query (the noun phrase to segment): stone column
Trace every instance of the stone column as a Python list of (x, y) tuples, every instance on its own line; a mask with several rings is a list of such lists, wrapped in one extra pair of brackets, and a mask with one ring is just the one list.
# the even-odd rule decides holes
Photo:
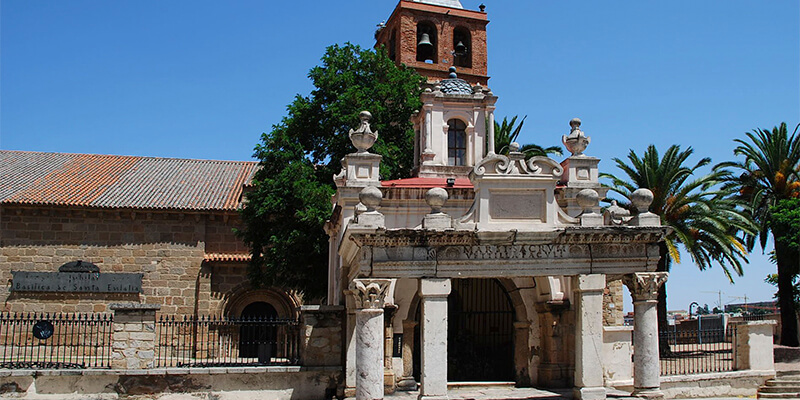
[(575, 357), (574, 395), (576, 399), (591, 400), (606, 399), (602, 366), (602, 355), (603, 333), (602, 316), (603, 294), (605, 287), (605, 275), (599, 274), (581, 275), (573, 277), (574, 298), (576, 305), (575, 350)]
[(422, 278), (419, 282), (419, 293), (422, 307), (421, 324), (421, 383), (419, 400), (430, 400), (447, 399), (447, 347), (448, 309), (447, 298), (451, 290), (451, 284), (450, 279), (429, 278)]
[(424, 150), (422, 154), (422, 165), (434, 165), (434, 160), (435, 154), (432, 148), (432, 104), (424, 104), (423, 107), (424, 116), (425, 120), (424, 124), (425, 136), (425, 143)]
[(384, 359), (384, 345), (383, 341), (384, 331), (384, 299), (391, 285), (391, 279), (356, 279), (351, 283), (350, 288), (355, 300), (356, 312), (356, 400), (376, 400), (384, 398)]
[(113, 303), (108, 306), (114, 313), (112, 344), (111, 365), (112, 369), (145, 369), (154, 367), (155, 355), (155, 345), (156, 341), (155, 332), (156, 311), (160, 309), (160, 304), (122, 303)]
[(487, 154), (495, 154), (495, 129), (494, 125), (495, 119), (494, 112), (494, 108), (490, 108), (488, 112), (488, 120), (489, 125), (487, 128), (487, 133), (486, 137), (487, 143)]
[(623, 282), (632, 293), (634, 308), (634, 387), (633, 395), (646, 398), (657, 399), (663, 399), (664, 396), (660, 389), (660, 376), (659, 343), (657, 313), (657, 303), (658, 291), (661, 285), (667, 281), (668, 272), (647, 272), (624, 275)]
[(417, 383), (414, 379), (413, 374), (413, 358), (415, 335), (415, 329), (418, 324), (418, 321), (406, 320), (403, 323), (403, 339), (402, 348), (403, 370), (403, 376), (398, 380), (397, 389), (403, 391), (412, 391), (417, 389)]

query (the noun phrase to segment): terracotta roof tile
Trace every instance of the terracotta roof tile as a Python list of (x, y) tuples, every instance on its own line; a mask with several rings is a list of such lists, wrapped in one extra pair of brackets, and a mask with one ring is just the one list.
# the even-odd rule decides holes
[(67, 205), (110, 208), (209, 210), (234, 210), (239, 206), (243, 187), (249, 182), (257, 167), (257, 163), (248, 161), (226, 161), (103, 155), (31, 152), (0, 150), (0, 203)]

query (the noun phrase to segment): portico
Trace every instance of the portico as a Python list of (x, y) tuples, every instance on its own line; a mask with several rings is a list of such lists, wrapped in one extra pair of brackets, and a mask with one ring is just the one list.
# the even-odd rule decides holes
[[(474, 190), (470, 207), (449, 206), (449, 191), (443, 178), (442, 186), (423, 190), (393, 190), (376, 179), (381, 156), (369, 154), (359, 139), (378, 136), (370, 129), (366, 113), (361, 126), (350, 135), (362, 151), (344, 157), (342, 173), (337, 176), (336, 221), (328, 226), (338, 257), (332, 257), (330, 292), (346, 294), (349, 313), (346, 384), (359, 399), (382, 399), (384, 389), (415, 388), (414, 372), (418, 372), (421, 399), (447, 399), (448, 360), (448, 300), (454, 280), (496, 279), (505, 283), (516, 298), (513, 328), (514, 363), (518, 385), (558, 385), (555, 374), (569, 381), (579, 399), (605, 399), (603, 347), (603, 297), (609, 281), (622, 279), (633, 295), (636, 309), (634, 332), (636, 343), (634, 370), (635, 395), (659, 398), (658, 345), (654, 295), (668, 274), (654, 272), (659, 258), (658, 245), (666, 233), (656, 216), (647, 212), (632, 216), (608, 211), (600, 213), (599, 199), (604, 191), (597, 180), (597, 159), (582, 154), (590, 140), (580, 129), (580, 120), (571, 121), (571, 130), (562, 140), (573, 155), (560, 163), (545, 157), (526, 158), (513, 143), (508, 156), (490, 153), (470, 167), (469, 178)], [(384, 364), (388, 338), (382, 335), (384, 305), (395, 308), (389, 330), (412, 339), (412, 343), (402, 341), (397, 369)], [(633, 195), (637, 208), (646, 211), (653, 196), (644, 188)], [(413, 370), (413, 328), (419, 323), (419, 371)], [(543, 347), (562, 348), (561, 355), (544, 354)], [(419, 318), (415, 318), (411, 303), (419, 304)]]

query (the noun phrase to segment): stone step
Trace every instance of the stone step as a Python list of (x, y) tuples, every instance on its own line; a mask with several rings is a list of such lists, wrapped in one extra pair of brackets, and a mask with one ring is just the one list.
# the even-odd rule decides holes
[(482, 381), (477, 382), (448, 382), (447, 386), (449, 390), (461, 390), (490, 389), (511, 389), (515, 387), (515, 382), (497, 381), (498, 382), (488, 381), (490, 382)]
[(800, 380), (777, 379), (771, 379), (765, 382), (766, 387), (767, 386), (800, 386)]
[(763, 399), (796, 399), (800, 398), (800, 393), (763, 393), (759, 392), (756, 398)]
[(800, 380), (800, 370), (789, 370), (785, 371), (777, 371), (776, 373), (776, 377), (781, 379), (785, 379)]
[(759, 388), (759, 393), (800, 393), (800, 386), (795, 385), (793, 386), (763, 386)]

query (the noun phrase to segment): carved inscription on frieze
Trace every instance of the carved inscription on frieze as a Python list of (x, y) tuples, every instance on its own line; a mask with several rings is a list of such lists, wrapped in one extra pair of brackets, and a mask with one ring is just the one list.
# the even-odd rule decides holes
[[(452, 246), (444, 248), (438, 252), (438, 260), (512, 260), (517, 259), (521, 260), (528, 259), (560, 259), (570, 257), (570, 247), (576, 247), (572, 246), (555, 244), (548, 244), (544, 245), (506, 245)], [(437, 254), (429, 254), (429, 257), (437, 258)]]

